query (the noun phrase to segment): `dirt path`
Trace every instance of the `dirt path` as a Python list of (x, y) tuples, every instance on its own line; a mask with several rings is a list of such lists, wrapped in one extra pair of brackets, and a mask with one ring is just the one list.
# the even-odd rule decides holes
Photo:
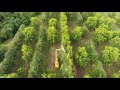
[(82, 78), (84, 74), (85, 70), (84, 72), (84, 69), (77, 67), (76, 68), (76, 78)]
[(50, 48), (50, 60), (49, 67), (50, 69), (54, 69), (55, 57), (55, 53), (56, 47), (54, 46)]

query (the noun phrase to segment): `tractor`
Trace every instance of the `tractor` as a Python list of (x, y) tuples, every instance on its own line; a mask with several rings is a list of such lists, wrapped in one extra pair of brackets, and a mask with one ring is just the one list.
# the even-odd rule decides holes
[(60, 49), (56, 49), (55, 56), (55, 68), (59, 68), (61, 64), (60, 61), (60, 57), (61, 53), (63, 53), (64, 52), (65, 54), (65, 50), (64, 49), (62, 45), (61, 44), (61, 48)]

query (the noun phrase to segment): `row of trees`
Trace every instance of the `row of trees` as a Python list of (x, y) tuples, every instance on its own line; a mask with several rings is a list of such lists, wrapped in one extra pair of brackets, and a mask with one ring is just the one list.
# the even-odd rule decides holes
[[(39, 28), (38, 29), (39, 23), (39, 21), (37, 17), (31, 17), (30, 20), (31, 21), (30, 26), (26, 27), (25, 28), (23, 24), (23, 28), (22, 32), (24, 36), (24, 39), (22, 47), (22, 59), (27, 62), (29, 60), (32, 58), (32, 45), (33, 43), (31, 42), (35, 42), (35, 38), (36, 40), (35, 35), (35, 30), (36, 32)], [(34, 39), (34, 40), (33, 41), (33, 39)]]
[(67, 19), (67, 15), (66, 17), (65, 12), (61, 12), (60, 15), (60, 22), (61, 36), (61, 46), (62, 44), (65, 49), (65, 53), (62, 54), (61, 62), (62, 60), (61, 68), (60, 68), (62, 72), (63, 76), (63, 77), (68, 78), (72, 78), (73, 76), (73, 71), (72, 73), (73, 70), (72, 65), (73, 67), (72, 56), (72, 47), (70, 45), (71, 41), (70, 43), (70, 40), (68, 32)]
[(10, 71), (13, 65), (14, 60), (16, 60), (17, 52), (21, 49), (22, 43), (22, 38), (23, 36), (21, 30), (22, 32), (22, 26), (21, 26), (15, 36), (13, 40), (6, 53), (5, 54), (5, 59), (4, 57), (3, 62), (0, 63), (0, 75), (6, 74), (10, 73)]
[(105, 46), (105, 48), (102, 52), (102, 59), (101, 59), (103, 63), (109, 65), (109, 66), (113, 64), (113, 62), (118, 62), (119, 60), (119, 49), (115, 47), (107, 46)]
[(80, 40), (83, 33), (82, 28), (80, 26), (76, 26), (72, 32), (72, 36), (74, 40), (79, 41)]
[(41, 57), (42, 50), (43, 46), (43, 42), (45, 34), (45, 30), (43, 26), (41, 24), (40, 29), (38, 37), (38, 43), (37, 41), (35, 52), (34, 52), (32, 60), (30, 64), (30, 67), (28, 75), (29, 78), (33, 78), (37, 77), (40, 70), (39, 71), (40, 67), (40, 63), (42, 58)]
[(47, 39), (50, 43), (54, 44), (52, 43), (55, 43), (56, 39), (56, 34), (57, 30), (56, 32), (57, 19), (53, 18), (52, 17), (49, 21), (49, 24), (47, 32)]
[(67, 12), (65, 13), (68, 19), (68, 21), (71, 21), (77, 24), (78, 24), (82, 25), (83, 23), (83, 17), (82, 17), (80, 12)]
[(85, 67), (87, 64), (87, 58), (88, 54), (85, 48), (86, 47), (78, 47), (78, 48), (75, 54), (75, 59), (77, 66), (81, 67)]
[(19, 67), (16, 71), (16, 73), (13, 73), (5, 74), (1, 76), (0, 77), (1, 78), (19, 78), (22, 73), (24, 70), (22, 67)]
[(30, 18), (33, 16), (35, 16), (41, 13), (37, 12), (38, 13), (34, 12), (1, 12), (0, 15), (0, 41), (1, 43), (8, 39), (13, 37), (18, 30), (21, 24), (27, 25), (26, 26), (30, 24)]
[[(96, 28), (96, 30), (93, 33), (92, 39), (94, 41), (94, 43), (96, 43), (96, 44), (104, 43), (104, 42), (109, 42), (112, 46), (115, 46), (115, 44), (118, 44), (118, 41), (117, 41), (119, 39), (120, 36), (120, 32), (119, 31), (108, 31), (108, 25), (105, 25), (105, 24), (101, 25), (100, 27)], [(115, 43), (112, 44), (113, 40), (115, 40)], [(117, 37), (117, 38), (116, 37)], [(114, 45), (113, 44), (114, 44)], [(117, 46), (118, 46), (118, 45)]]
[[(92, 31), (96, 29), (94, 28), (97, 28), (103, 24), (108, 25), (108, 30), (111, 30), (112, 27), (115, 23), (117, 21), (111, 18), (104, 18), (102, 14), (100, 13), (95, 13), (95, 11), (92, 15), (88, 15), (86, 19), (85, 24), (88, 28), (88, 29)], [(88, 13), (87, 12), (87, 14), (88, 14)], [(90, 14), (90, 13), (89, 12), (89, 14)]]
[(85, 47), (88, 54), (88, 59), (94, 63), (98, 61), (99, 55), (95, 49), (95, 46), (93, 41), (92, 40), (91, 38), (90, 40), (89, 40), (85, 43)]
[(0, 62), (4, 59), (4, 55), (8, 49), (8, 46), (4, 45), (1, 44), (0, 47)]
[[(3, 62), (0, 63), (0, 75), (2, 75), (6, 74), (5, 77), (9, 76), (7, 74), (11, 72), (12, 71), (10, 71), (14, 62), (15, 59), (16, 61), (16, 56), (18, 51), (21, 49), (22, 51), (22, 59), (26, 61), (31, 59), (32, 57), (32, 52), (31, 45), (30, 47), (32, 40), (33, 42), (33, 37), (35, 40), (35, 30), (39, 29), (38, 28), (38, 21), (37, 17), (33, 17), (29, 20), (31, 21), (31, 25), (27, 27), (24, 26), (26, 25), (21, 25), (18, 31), (13, 40), (11, 46), (7, 49), (9, 50), (5, 53), (5, 57), (3, 61)], [(25, 39), (25, 42), (22, 40)]]

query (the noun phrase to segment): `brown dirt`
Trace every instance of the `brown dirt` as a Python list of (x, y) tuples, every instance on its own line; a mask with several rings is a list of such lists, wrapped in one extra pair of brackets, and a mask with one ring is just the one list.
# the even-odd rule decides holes
[(119, 67), (118, 63), (113, 63), (112, 66), (104, 65), (103, 66), (106, 72), (108, 78), (111, 78), (113, 73), (117, 72), (118, 70), (119, 72)]
[(79, 44), (75, 42), (74, 42), (71, 44), (73, 48), (73, 51), (76, 51), (79, 46)]
[(76, 78), (83, 78), (83, 77), (85, 73), (86, 72), (90, 72), (92, 67), (92, 63), (90, 62), (89, 61), (85, 68), (82, 68), (75, 66), (76, 72), (75, 70), (75, 74)]
[(73, 71), (72, 71), (75, 76), (76, 76), (76, 71), (77, 73), (76, 68), (76, 67), (73, 63)]
[(81, 46), (85, 46), (85, 39), (83, 38), (81, 38), (80, 42)]
[(55, 59), (55, 53), (56, 49), (54, 45), (53, 47), (50, 48), (50, 60), (49, 67), (50, 69), (54, 69)]
[(25, 62), (23, 65), (24, 70), (21, 77), (23, 78), (27, 77), (30, 66), (30, 62)]
[(86, 71), (82, 68), (76, 67), (76, 78), (82, 78), (85, 72)]
[(96, 46), (95, 45), (96, 52), (97, 50), (99, 54), (102, 50), (103, 52), (103, 50), (107, 44), (103, 43), (101, 44), (100, 44)]
[(90, 31), (89, 30), (88, 37), (86, 37), (90, 40), (92, 36), (92, 33), (94, 32)]
[(21, 51), (18, 51), (16, 57), (16, 61), (15, 59), (13, 64), (14, 66), (11, 70), (11, 72), (16, 72), (17, 69), (20, 64), (21, 54), (22, 54)]

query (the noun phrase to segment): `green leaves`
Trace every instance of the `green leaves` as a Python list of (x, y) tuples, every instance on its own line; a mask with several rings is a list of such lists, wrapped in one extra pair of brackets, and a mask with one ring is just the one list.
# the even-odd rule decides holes
[(85, 47), (79, 47), (76, 52), (75, 57), (75, 59), (77, 66), (82, 67), (86, 66), (87, 64), (87, 59), (88, 53), (86, 51)]
[(49, 27), (53, 26), (56, 27), (57, 21), (57, 19), (53, 18), (52, 17), (49, 21)]
[(60, 15), (60, 22), (61, 36), (61, 43), (65, 49), (65, 53), (62, 54), (62, 58), (61, 59), (62, 63), (60, 69), (62, 72), (63, 77), (66, 78), (73, 78), (74, 77), (72, 71), (72, 64), (73, 66), (72, 57), (72, 46), (70, 46), (71, 40), (70, 42), (70, 37), (68, 33), (67, 18), (64, 12), (61, 12)]
[(73, 31), (72, 34), (74, 40), (79, 41), (83, 33), (81, 27), (77, 26), (76, 26)]
[(43, 42), (45, 33), (45, 29), (41, 24), (40, 29), (40, 31), (38, 37), (38, 41), (36, 45), (35, 52), (34, 52), (32, 60), (30, 64), (30, 68), (28, 72), (28, 78), (34, 78), (38, 76), (39, 71), (40, 67), (40, 63), (42, 59), (41, 56), (43, 46)]
[(90, 40), (86, 42), (85, 45), (88, 55), (89, 59), (94, 62), (97, 62), (98, 60), (98, 54), (96, 50), (95, 51), (95, 46), (93, 41), (91, 40)]
[(51, 43), (55, 43), (56, 37), (56, 29), (53, 25), (52, 27), (49, 27), (47, 31), (47, 35), (48, 33), (47, 38), (50, 42)]
[(22, 41), (22, 33), (20, 28), (19, 30), (16, 34), (13, 40), (6, 53), (5, 54), (5, 59), (4, 57), (3, 62), (0, 63), (0, 75), (2, 75), (10, 72), (10, 70), (13, 64), (13, 61), (16, 60), (16, 56), (18, 51), (21, 49)]
[(24, 28), (23, 32), (22, 30), (24, 37), (25, 35), (25, 39), (26, 43), (29, 43), (34, 39), (35, 35), (34, 37), (35, 33), (34, 28), (32, 27), (27, 27), (25, 28)]
[(115, 25), (115, 20), (110, 18), (106, 18), (105, 20), (105, 24), (108, 25), (108, 26), (109, 31), (114, 23)]
[(72, 73), (72, 66), (73, 64), (71, 59), (69, 53), (64, 53), (62, 56), (62, 60), (61, 58), (62, 61), (61, 68), (60, 68), (65, 79), (66, 78), (73, 78), (74, 77)]
[(93, 64), (92, 69), (91, 76), (95, 78), (106, 78), (107, 76), (102, 64), (99, 60), (98, 62), (97, 62)]
[(110, 40), (109, 41), (109, 45), (114, 46), (112, 47), (116, 47), (120, 49), (120, 39), (117, 35), (117, 37), (113, 38)]
[(67, 45), (67, 44), (69, 41), (70, 37), (68, 33), (67, 19), (67, 18), (64, 12), (61, 12), (60, 15), (60, 22), (61, 36), (61, 43), (63, 46)]
[(4, 74), (3, 76), (0, 76), (0, 78), (19, 78), (19, 75), (16, 73), (12, 73), (8, 74)]
[(40, 76), (42, 76), (42, 78), (56, 78), (56, 73), (50, 73), (48, 74), (44, 73)]
[(88, 17), (86, 21), (86, 25), (90, 30), (94, 30), (96, 28), (97, 22), (97, 17)]
[(47, 39), (50, 43), (54, 44), (52, 43), (55, 43), (56, 39), (56, 29), (57, 19), (53, 18), (52, 17), (49, 21), (49, 26), (47, 32)]
[(81, 29), (82, 33), (83, 31), (83, 36), (86, 37), (88, 35), (89, 31), (87, 27), (85, 26), (87, 25), (83, 25)]
[(31, 23), (31, 27), (32, 25), (36, 31), (39, 27), (39, 23), (40, 25), (39, 20), (37, 17), (31, 17), (30, 19)]
[(110, 65), (114, 62), (117, 62), (119, 58), (119, 49), (114, 47), (109, 46), (105, 46), (105, 48), (102, 53), (102, 62), (108, 65)]
[(23, 53), (22, 58), (24, 61), (30, 60), (32, 57), (32, 51), (31, 47), (30, 47), (26, 45), (22, 45), (22, 55)]
[(21, 24), (28, 25), (30, 24), (30, 19), (29, 21), (30, 17), (38, 15), (34, 12), (3, 12), (5, 13), (1, 12), (0, 15), (0, 20), (1, 18), (0, 23), (0, 33), (3, 34), (5, 34), (1, 36), (0, 34), (1, 43), (2, 42), (3, 42), (8, 39), (14, 36), (15, 34), (18, 30)]
[(112, 77), (115, 78), (120, 78), (120, 71), (119, 71), (115, 73), (113, 73)]
[(103, 23), (103, 25), (97, 28), (96, 29), (93, 33), (93, 37), (92, 38), (95, 43), (101, 43), (105, 41), (106, 40), (107, 40), (108, 33), (107, 29), (107, 25), (104, 25)]

